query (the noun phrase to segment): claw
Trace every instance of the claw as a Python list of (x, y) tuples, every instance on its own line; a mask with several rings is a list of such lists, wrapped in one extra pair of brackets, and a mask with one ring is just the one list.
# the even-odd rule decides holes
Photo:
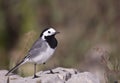
[(33, 79), (40, 77), (41, 76), (34, 75)]

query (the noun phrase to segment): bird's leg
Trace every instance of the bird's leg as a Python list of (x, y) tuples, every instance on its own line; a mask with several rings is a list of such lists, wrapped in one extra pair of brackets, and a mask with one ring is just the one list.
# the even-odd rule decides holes
[(51, 74), (53, 74), (55, 73), (51, 70), (53, 69), (51, 69), (49, 70)]
[(51, 74), (60, 73), (58, 72), (53, 72), (52, 69), (49, 69), (50, 72), (46, 74)]
[(34, 75), (33, 79), (36, 78), (40, 77), (36, 75), (36, 66), (37, 64), (35, 62), (34, 67)]
[(44, 62), (43, 64), (45, 65), (47, 63)]
[[(53, 74), (55, 73), (51, 70), (53, 69), (49, 69), (50, 72), (46, 74)], [(43, 65), (47, 64), (45, 63), (44, 61)]]
[[(49, 69), (50, 72), (46, 74), (51, 74), (60, 73), (58, 72), (53, 72), (52, 69)], [(44, 61), (43, 65), (47, 64), (45, 63)]]

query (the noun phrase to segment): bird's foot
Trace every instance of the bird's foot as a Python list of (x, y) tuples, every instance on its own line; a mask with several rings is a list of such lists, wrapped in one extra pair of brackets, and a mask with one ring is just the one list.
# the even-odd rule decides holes
[(50, 72), (46, 74), (53, 74), (58, 73), (60, 72), (53, 72), (52, 69), (49, 70)]
[(41, 76), (34, 75), (33, 79), (40, 77)]
[(56, 73), (52, 71), (52, 69), (50, 69), (50, 73), (52, 74)]

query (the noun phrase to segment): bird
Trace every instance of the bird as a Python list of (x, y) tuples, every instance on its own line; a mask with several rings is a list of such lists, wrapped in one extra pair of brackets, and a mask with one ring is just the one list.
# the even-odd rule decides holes
[(34, 75), (33, 79), (34, 78), (40, 77), (36, 75), (36, 65), (39, 64), (45, 64), (47, 60), (48, 61), (50, 59), (55, 51), (58, 44), (58, 42), (56, 38), (55, 37), (56, 34), (61, 33), (57, 31), (53, 28), (49, 27), (50, 28), (45, 28), (41, 33), (38, 39), (34, 42), (32, 46), (25, 57), (14, 67), (8, 71), (5, 75), (6, 76), (7, 76), (18, 68), (22, 65), (29, 62), (29, 63), (33, 63), (34, 65)]

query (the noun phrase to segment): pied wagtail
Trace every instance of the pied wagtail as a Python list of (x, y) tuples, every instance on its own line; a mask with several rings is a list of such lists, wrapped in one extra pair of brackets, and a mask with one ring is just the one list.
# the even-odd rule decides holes
[(10, 70), (9, 71), (5, 76), (9, 75), (9, 73), (13, 72), (15, 70), (20, 66), (28, 62), (34, 63), (34, 77), (32, 78), (37, 78), (38, 76), (36, 74), (36, 65), (38, 64), (42, 64), (46, 63), (47, 60), (52, 57), (53, 54), (57, 46), (57, 42), (58, 43), (55, 37), (55, 35), (59, 33), (59, 31), (58, 33), (55, 29), (51, 28), (45, 28), (47, 29), (43, 30), (40, 36), (35, 42), (31, 48), (28, 52), (27, 56), (26, 56), (14, 67)]

